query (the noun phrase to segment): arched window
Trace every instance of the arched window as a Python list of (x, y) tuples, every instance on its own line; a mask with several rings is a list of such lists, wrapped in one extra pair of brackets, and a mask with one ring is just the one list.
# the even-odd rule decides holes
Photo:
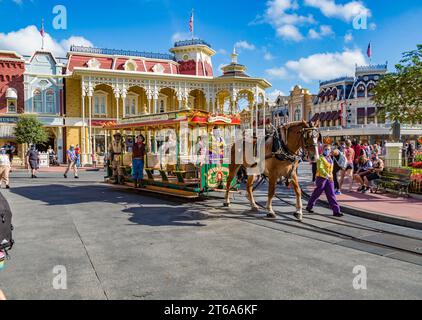
[(50, 90), (46, 92), (46, 113), (55, 113), (56, 109), (55, 106), (55, 95), (54, 91)]
[(125, 112), (127, 116), (133, 116), (137, 114), (138, 112), (138, 96), (133, 94), (129, 94), (126, 99)]
[(38, 89), (34, 91), (33, 96), (33, 112), (38, 113), (42, 113), (42, 109), (43, 109), (42, 105), (43, 105), (42, 99), (42, 95), (40, 89), (39, 91)]
[(300, 121), (302, 118), (302, 110), (301, 106), (297, 106), (295, 110), (294, 117), (294, 121)]
[(102, 116), (107, 114), (107, 93), (101, 91), (97, 91), (94, 95), (94, 107), (93, 114)]
[(360, 98), (364, 98), (366, 95), (366, 88), (364, 84), (360, 84), (357, 88), (357, 97)]
[(372, 97), (374, 95), (372, 91), (375, 87), (375, 84), (374, 83), (370, 83), (368, 86), (367, 91), (368, 89), (368, 97)]
[(158, 101), (158, 110), (156, 110), (156, 113), (165, 113), (167, 109), (167, 96), (163, 94), (160, 94)]

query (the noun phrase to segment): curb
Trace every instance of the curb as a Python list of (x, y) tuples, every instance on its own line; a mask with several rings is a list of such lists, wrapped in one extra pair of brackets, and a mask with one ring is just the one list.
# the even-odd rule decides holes
[[(422, 222), (400, 218), (393, 216), (376, 212), (370, 211), (365, 211), (349, 206), (341, 205), (342, 212), (352, 215), (376, 221), (395, 225), (415, 229), (422, 230)], [(330, 208), (328, 202), (323, 200), (318, 200), (317, 204), (326, 208)], [(310, 195), (302, 188), (302, 193), (306, 199), (310, 199)]]

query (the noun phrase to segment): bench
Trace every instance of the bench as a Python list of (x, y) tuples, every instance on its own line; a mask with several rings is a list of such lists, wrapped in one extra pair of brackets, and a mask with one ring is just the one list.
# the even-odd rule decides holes
[(376, 192), (381, 191), (387, 192), (390, 191), (396, 192), (400, 195), (405, 195), (403, 196), (409, 197), (411, 182), (411, 177), (412, 173), (411, 170), (400, 168), (387, 168), (382, 172), (380, 174), (380, 179), (374, 181), (375, 184), (374, 193), (378, 193)]

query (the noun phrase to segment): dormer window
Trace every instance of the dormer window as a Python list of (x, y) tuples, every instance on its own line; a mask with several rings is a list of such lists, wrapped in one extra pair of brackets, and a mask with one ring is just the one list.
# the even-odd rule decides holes
[(137, 67), (137, 63), (133, 60), (128, 60), (124, 65), (124, 70), (127, 71), (137, 71), (138, 65)]
[(165, 69), (163, 65), (161, 64), (157, 64), (151, 69), (156, 73), (163, 73)]
[(101, 67), (101, 63), (95, 58), (93, 58), (87, 62), (88, 67), (94, 69), (99, 69)]
[(366, 88), (364, 84), (360, 84), (357, 88), (357, 97), (360, 98), (364, 98), (366, 95)]

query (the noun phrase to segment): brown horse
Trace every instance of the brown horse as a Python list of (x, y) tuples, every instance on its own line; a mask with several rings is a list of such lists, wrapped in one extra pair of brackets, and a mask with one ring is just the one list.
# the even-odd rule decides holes
[[(276, 185), (279, 178), (283, 177), (287, 179), (293, 186), (296, 197), (296, 206), (297, 212), (293, 215), (301, 222), (303, 218), (301, 192), (297, 174), (297, 168), (300, 162), (300, 151), (307, 153), (309, 157), (317, 159), (319, 157), (318, 150), (318, 139), (319, 135), (318, 124), (311, 122), (302, 121), (300, 122), (295, 122), (276, 128), (275, 133), (265, 140), (265, 170), (264, 175), (269, 178), (269, 189), (267, 207), (268, 213), (267, 217), (272, 218), (277, 218), (272, 207), (272, 200), (275, 194)], [(230, 170), (227, 182), (225, 204), (226, 208), (230, 206), (230, 191), (232, 182), (237, 172), (242, 165), (246, 168), (257, 167), (256, 163), (252, 165), (246, 163), (246, 161), (242, 164), (235, 164), (235, 146), (233, 146), (231, 159)], [(255, 179), (255, 175), (249, 175), (247, 183), (247, 194), (253, 210), (258, 212), (258, 207), (253, 196), (253, 184)], [(243, 159), (247, 159), (244, 154)]]

